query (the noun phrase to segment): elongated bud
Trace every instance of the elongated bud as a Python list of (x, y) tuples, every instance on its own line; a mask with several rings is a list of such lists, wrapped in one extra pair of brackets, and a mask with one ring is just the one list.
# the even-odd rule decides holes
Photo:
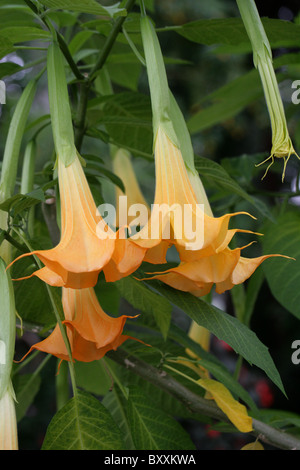
[(272, 149), (269, 157), (258, 165), (258, 166), (270, 160), (271, 161), (263, 177), (264, 178), (270, 167), (274, 162), (274, 157), (283, 158), (284, 162), (282, 181), (284, 180), (286, 167), (288, 160), (293, 153), (300, 159), (294, 149), (288, 131), (285, 113), (272, 61), (272, 51), (257, 9), (254, 0), (237, 0), (237, 4), (246, 30), (252, 46), (254, 64), (260, 75), (271, 123), (272, 133)]
[(149, 18), (142, 13), (140, 24), (148, 78), (152, 105), (153, 121), (154, 141), (155, 143), (158, 128), (161, 127), (172, 142), (178, 146), (178, 140), (173, 125), (171, 115), (171, 106), (169, 89), (165, 67), (163, 57), (157, 35)]
[(0, 400), (0, 451), (5, 450), (18, 450), (17, 419), (16, 421), (15, 403), (14, 394), (11, 383), (6, 390), (3, 396)]
[(20, 149), (26, 123), (36, 90), (36, 80), (32, 80), (27, 84), (16, 106), (9, 128), (4, 151), (0, 184), (0, 201), (3, 201), (13, 195), (17, 173), (19, 159)]
[(65, 69), (64, 64), (64, 59), (57, 43), (53, 42), (49, 47), (48, 51), (47, 62), (48, 86), (49, 101), (52, 129), (55, 148), (57, 156), (67, 166), (73, 162), (76, 157), (77, 153), (74, 141), (74, 133), (67, 84)]
[(0, 400), (3, 396), (9, 386), (15, 348), (16, 314), (14, 292), (11, 279), (9, 274), (6, 270), (6, 266), (2, 258), (0, 258), (0, 297), (1, 301), (0, 310)]
[[(35, 169), (36, 149), (36, 143), (34, 140), (30, 140), (26, 146), (23, 163), (21, 182), (21, 194), (26, 194), (32, 191), (34, 187), (34, 173)], [(28, 231), (31, 237), (33, 236), (34, 226), (34, 211), (35, 211), (34, 207), (29, 208), (28, 221)]]

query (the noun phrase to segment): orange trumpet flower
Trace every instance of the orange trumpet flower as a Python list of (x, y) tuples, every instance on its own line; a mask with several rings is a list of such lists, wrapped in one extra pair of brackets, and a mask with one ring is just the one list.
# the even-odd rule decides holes
[[(246, 247), (231, 249), (227, 246), (237, 232), (254, 233), (248, 230), (236, 229), (228, 229), (230, 217), (240, 214), (248, 214), (244, 212), (230, 213), (216, 219), (213, 215), (199, 177), (190, 178), (180, 151), (171, 141), (165, 133), (159, 127), (155, 147), (156, 187), (155, 202), (148, 225), (138, 234), (131, 238), (134, 242), (148, 249), (144, 260), (154, 264), (166, 262), (166, 254), (168, 247), (175, 244), (181, 262), (178, 266), (163, 272), (156, 273), (147, 279), (158, 279), (176, 289), (189, 292), (197, 296), (203, 296), (209, 293), (215, 283), (217, 293), (221, 293), (244, 281), (250, 277), (260, 264), (268, 258), (282, 255), (266, 255), (251, 259), (241, 257), (241, 251)], [(194, 245), (184, 234), (186, 222), (191, 227), (196, 227)], [(165, 204), (174, 210), (159, 213), (159, 204)], [(169, 239), (163, 235), (168, 222), (171, 227)], [(158, 236), (151, 239), (150, 232), (154, 227)], [(186, 207), (188, 208), (187, 217), (182, 216)], [(197, 218), (199, 223), (197, 233)]]
[(203, 296), (208, 294), (215, 283), (216, 289), (216, 293), (221, 294), (227, 290), (229, 290), (235, 285), (243, 283), (250, 277), (263, 261), (269, 258), (283, 255), (266, 255), (254, 258), (245, 258), (240, 255), (242, 248), (237, 248), (232, 250), (227, 247), (219, 253), (209, 256), (204, 257), (194, 261), (180, 263), (179, 266), (170, 269), (162, 273), (153, 273), (156, 275), (147, 279), (158, 279), (176, 289), (189, 292), (198, 297)]
[(156, 188), (155, 197), (150, 219), (141, 231), (130, 238), (136, 244), (149, 250), (144, 260), (157, 264), (166, 262), (165, 254), (171, 245), (175, 245), (182, 261), (194, 260), (205, 255), (213, 254), (226, 247), (236, 231), (244, 231), (239, 229), (233, 230), (228, 230), (228, 225), (231, 217), (240, 214), (248, 214), (244, 212), (229, 214), (216, 218), (206, 214), (204, 208), (197, 200), (194, 189), (190, 181), (180, 149), (171, 141), (163, 130), (159, 127), (157, 134), (155, 146)]
[[(123, 240), (119, 240), (119, 235), (110, 229), (98, 212), (81, 164), (77, 156), (74, 161), (67, 167), (58, 158), (58, 174), (61, 208), (61, 239), (58, 245), (52, 249), (46, 250), (38, 250), (21, 255), (8, 266), (9, 267), (19, 259), (31, 255), (36, 255), (45, 266), (30, 275), (19, 280), (36, 276), (50, 285), (75, 289), (91, 287), (96, 285), (100, 271), (110, 263), (107, 268), (108, 278), (111, 271), (115, 271), (115, 278), (121, 278), (136, 268), (136, 260), (128, 255), (127, 245)], [(142, 252), (140, 248), (136, 247), (136, 252)]]
[[(66, 326), (67, 334), (72, 353), (72, 359), (84, 362), (88, 362), (100, 359), (110, 350), (115, 350), (128, 339), (136, 339), (122, 334), (126, 319), (131, 317), (124, 315), (117, 317), (111, 317), (104, 312), (100, 305), (93, 288), (77, 289), (63, 288), (62, 296), (62, 300), (65, 319), (62, 323)], [(51, 354), (63, 360), (70, 360), (67, 349), (62, 336), (58, 323), (53, 331), (47, 338), (31, 347), (22, 360), (35, 349)]]

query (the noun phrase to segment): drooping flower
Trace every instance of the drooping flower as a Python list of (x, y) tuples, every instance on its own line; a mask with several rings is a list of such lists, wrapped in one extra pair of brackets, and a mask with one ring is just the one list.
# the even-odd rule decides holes
[[(100, 359), (110, 350), (115, 350), (128, 339), (136, 339), (123, 334), (124, 324), (129, 316), (123, 315), (119, 317), (112, 317), (106, 314), (101, 307), (95, 292), (93, 288), (73, 289), (63, 287), (62, 298), (63, 309), (65, 318), (62, 323), (65, 325), (72, 353), (72, 359), (84, 362), (88, 362)], [(52, 333), (47, 338), (40, 342), (33, 345), (27, 353), (25, 357), (34, 350), (39, 350), (53, 355), (63, 360), (70, 361), (68, 351), (59, 326), (57, 323)]]
[[(254, 233), (250, 231), (239, 229), (228, 229), (228, 225), (230, 214), (215, 219), (209, 206), (206, 201), (204, 206), (206, 213), (204, 219), (204, 241), (203, 248), (195, 251), (187, 249), (183, 244), (176, 244), (180, 259), (179, 265), (162, 272), (155, 272), (149, 279), (157, 279), (176, 289), (191, 293), (197, 297), (201, 297), (208, 294), (214, 285), (216, 286), (216, 292), (220, 294), (230, 289), (235, 285), (245, 282), (264, 261), (269, 258), (284, 255), (270, 254), (252, 258), (248, 258), (241, 256), (241, 251), (252, 243), (240, 248), (230, 249), (229, 244), (233, 237), (238, 232)], [(202, 183), (198, 176), (194, 181), (194, 185)], [(197, 194), (202, 194), (202, 191), (196, 191)], [(186, 191), (183, 194), (185, 198)], [(214, 232), (214, 238), (211, 236)]]
[(272, 50), (254, 1), (246, 2), (243, 0), (237, 0), (238, 7), (253, 49), (253, 62), (259, 73), (270, 118), (272, 131), (272, 147), (269, 157), (257, 165), (257, 167), (271, 160), (264, 174), (262, 179), (265, 177), (269, 169), (274, 162), (274, 158), (283, 158), (284, 164), (282, 176), (282, 182), (284, 181), (287, 163), (293, 153), (300, 161), (300, 159), (293, 146), (289, 133), (283, 104), (272, 60)]
[(112, 231), (104, 222), (98, 212), (86, 178), (80, 161), (77, 156), (68, 167), (58, 158), (58, 175), (61, 210), (61, 240), (56, 247), (46, 250), (38, 250), (21, 255), (14, 262), (23, 257), (35, 254), (45, 265), (42, 269), (36, 271), (28, 277), (36, 276), (52, 286), (62, 286), (75, 289), (80, 288), (93, 287), (97, 282), (99, 273), (112, 257), (115, 246), (115, 235)]
[[(192, 185), (180, 150), (170, 139), (161, 127), (159, 126), (155, 143), (155, 156), (156, 186), (154, 202), (152, 206), (151, 216), (145, 227), (131, 238), (135, 243), (149, 250), (155, 248), (157, 253), (159, 244), (163, 243), (164, 249), (161, 249), (160, 263), (166, 262), (165, 256), (167, 250), (171, 245), (175, 245), (182, 261), (192, 258), (194, 261), (198, 257), (215, 253), (227, 245), (236, 231), (228, 231), (228, 225), (231, 217), (240, 214), (247, 214), (243, 211), (216, 218), (206, 214), (201, 202), (198, 202)], [(151, 263), (151, 253), (147, 252), (147, 261)]]

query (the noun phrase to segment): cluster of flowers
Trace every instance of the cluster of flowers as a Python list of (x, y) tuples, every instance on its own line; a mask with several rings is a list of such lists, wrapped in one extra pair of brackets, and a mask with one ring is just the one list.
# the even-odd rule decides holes
[[(103, 271), (106, 282), (114, 282), (135, 272), (143, 261), (155, 264), (167, 263), (166, 254), (171, 245), (175, 245), (181, 261), (178, 266), (152, 276), (177, 289), (189, 292), (197, 296), (206, 295), (216, 284), (216, 292), (221, 293), (246, 280), (265, 259), (273, 255), (267, 255), (251, 259), (241, 256), (242, 248), (231, 249), (227, 246), (236, 232), (241, 230), (228, 228), (230, 217), (241, 213), (229, 214), (216, 218), (205, 213), (200, 216), (204, 219), (202, 245), (198, 250), (191, 250), (189, 241), (176, 236), (176, 230), (183, 221), (176, 217), (182, 214), (165, 212), (163, 217), (159, 218), (155, 210), (150, 214), (149, 222), (141, 231), (148, 231), (151, 224), (159, 227), (159, 236), (154, 239), (147, 236), (141, 237), (139, 233), (127, 238), (119, 236), (121, 228), (115, 234), (104, 221), (97, 209), (80, 160), (77, 156), (68, 167), (58, 159), (58, 175), (61, 210), (61, 239), (58, 245), (52, 249), (23, 254), (17, 259), (35, 254), (45, 266), (30, 275), (38, 277), (49, 285), (62, 287), (62, 298), (65, 317), (64, 323), (67, 329), (73, 358), (82, 361), (90, 361), (102, 358), (108, 350), (115, 349), (129, 337), (122, 334), (126, 316), (115, 318), (109, 316), (102, 309), (97, 299), (94, 288), (98, 281), (99, 272)], [(180, 151), (169, 139), (167, 135), (159, 127), (155, 147), (156, 187), (154, 208), (164, 204), (179, 207), (186, 205), (192, 208), (190, 216), (195, 218), (199, 216), (197, 206), (203, 202), (197, 199)], [(32, 346), (31, 350), (36, 349), (50, 353), (64, 360), (68, 360), (68, 354), (58, 325), (45, 340)], [(118, 159), (118, 166), (127, 187), (126, 181), (134, 179), (138, 188), (128, 156), (125, 152), (120, 152)], [(168, 223), (171, 228), (168, 238), (164, 237), (165, 227)], [(131, 182), (131, 197), (135, 198), (134, 186)], [(103, 232), (99, 237), (99, 226)]]
[[(45, 265), (26, 278), (36, 276), (49, 285), (62, 288), (63, 322), (69, 344), (67, 345), (62, 333), (62, 324), (58, 323), (51, 334), (44, 340), (33, 345), (25, 356), (35, 349), (51, 354), (63, 360), (88, 362), (101, 359), (108, 351), (115, 350), (128, 339), (137, 339), (122, 333), (128, 316), (112, 317), (103, 311), (95, 291), (100, 272), (104, 274), (105, 282), (115, 282), (136, 272), (143, 262), (159, 265), (167, 264), (167, 254), (170, 247), (175, 247), (180, 261), (176, 267), (158, 272), (152, 272), (148, 279), (156, 279), (174, 288), (199, 297), (207, 295), (213, 288), (220, 294), (247, 280), (264, 260), (275, 255), (270, 254), (250, 259), (241, 255), (245, 246), (232, 249), (228, 246), (237, 232), (254, 232), (236, 228), (229, 228), (231, 218), (242, 214), (253, 217), (244, 211), (214, 217), (200, 178), (194, 167), (194, 157), (189, 135), (182, 115), (169, 89), (163, 59), (157, 37), (149, 19), (142, 14), (141, 29), (152, 104), (155, 168), (155, 189), (154, 202), (150, 210), (141, 192), (128, 153), (121, 148), (116, 152), (113, 159), (115, 173), (122, 179), (129, 204), (143, 204), (148, 215), (146, 222), (133, 234), (135, 220), (129, 222), (129, 226), (122, 225), (119, 211), (115, 231), (104, 219), (97, 208), (82, 165), (82, 160), (75, 147), (66, 81), (58, 45), (54, 43), (48, 50), (48, 73), (50, 109), (57, 160), (61, 222), (61, 240), (53, 249), (35, 251), (21, 255), (18, 259), (34, 254)], [(206, 390), (205, 398), (213, 398), (242, 432), (248, 432), (253, 428), (245, 408), (235, 401), (223, 384), (210, 379), (208, 371), (184, 358), (178, 361), (192, 368), (200, 376), (199, 385)], [(192, 322), (189, 335), (207, 350), (209, 346), (209, 332)], [(119, 197), (124, 195), (117, 190), (116, 204), (120, 210)], [(195, 234), (195, 243), (191, 243), (191, 239), (187, 232)], [(128, 228), (129, 236), (123, 236)], [(193, 357), (191, 350), (186, 353)]]

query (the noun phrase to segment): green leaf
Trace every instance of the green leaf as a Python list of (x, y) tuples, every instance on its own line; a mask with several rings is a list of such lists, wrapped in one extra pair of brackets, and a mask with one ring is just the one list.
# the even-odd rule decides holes
[(4, 63), (0, 63), (0, 79), (1, 79), (7, 76), (11, 76), (23, 69), (22, 68), (20, 65), (13, 62), (2, 62)]
[(210, 179), (214, 181), (217, 185), (222, 187), (230, 193), (234, 193), (240, 196), (244, 199), (252, 204), (259, 213), (271, 220), (273, 220), (273, 217), (267, 206), (260, 200), (250, 195), (233, 179), (231, 177), (223, 167), (218, 163), (203, 157), (195, 156), (195, 168), (199, 173), (201, 177), (205, 177)]
[(98, 15), (109, 15), (109, 17), (126, 16), (126, 10), (123, 8), (119, 8), (120, 2), (119, 2), (114, 5), (106, 7), (101, 5), (97, 1), (93, 0), (41, 0), (41, 3), (47, 7), (53, 9), (69, 10), (84, 13)]
[(281, 305), (298, 318), (300, 319), (300, 292), (299, 290), (300, 280), (300, 214), (298, 209), (293, 210), (291, 209), (277, 217), (276, 224), (267, 223), (264, 227), (264, 236), (262, 242), (264, 253), (277, 253), (295, 258), (295, 260), (291, 260), (280, 258), (276, 258), (270, 263), (266, 263), (263, 268), (269, 286), (273, 295)]
[[(140, 93), (132, 92), (124, 92), (94, 100), (90, 104), (88, 111), (88, 121), (91, 126), (99, 125), (104, 126), (112, 141), (119, 147), (125, 148), (134, 153), (140, 155), (150, 157), (152, 156), (152, 147), (153, 137), (151, 104), (148, 96)], [(100, 111), (98, 104), (102, 104)]]
[[(209, 46), (218, 44), (234, 46), (240, 51), (240, 46), (243, 45), (243, 52), (251, 52), (251, 45), (243, 23), (241, 18), (218, 18), (214, 19), (205, 19), (194, 21), (180, 26), (164, 28), (167, 30), (174, 30), (179, 34), (191, 41)], [(287, 21), (268, 18), (262, 18), (262, 22), (271, 45), (274, 49), (280, 46), (294, 46), (299, 44), (300, 36), (300, 25)]]
[(255, 365), (263, 370), (284, 394), (284, 388), (279, 374), (267, 347), (259, 340), (256, 334), (234, 317), (198, 298), (190, 294), (173, 289), (158, 282), (151, 281), (152, 287), (187, 314), (193, 320), (200, 325), (206, 328), (219, 339), (224, 341), (232, 347), (236, 353), (241, 355), (251, 365)]
[(85, 392), (78, 391), (76, 396), (71, 399), (64, 407), (60, 409), (52, 419), (48, 427), (42, 447), (43, 450), (119, 450), (124, 449), (124, 444), (121, 437), (121, 433), (107, 409), (96, 398)]
[[(249, 72), (233, 80), (221, 87), (217, 90), (204, 98), (196, 107), (200, 108), (187, 122), (189, 131), (193, 134), (225, 121), (241, 112), (245, 107), (262, 96), (263, 92), (259, 75), (255, 68)], [(211, 102), (210, 106), (205, 104)]]
[(35, 26), (35, 14), (25, 5), (19, 5), (15, 3), (10, 5), (5, 2), (5, 5), (1, 5), (0, 12), (0, 35), (1, 33), (1, 27), (5, 28), (19, 26)]
[(152, 315), (164, 338), (167, 337), (170, 325), (172, 308), (169, 301), (156, 293), (144, 283), (131, 277), (126, 277), (116, 282), (116, 285), (124, 298), (135, 308), (145, 313)]
[(84, 362), (76, 361), (75, 366), (76, 380), (77, 386), (82, 388), (88, 392), (92, 393), (96, 395), (105, 395), (109, 390), (112, 385), (112, 380), (109, 376), (102, 360), (98, 360), (90, 362)]
[(176, 420), (165, 413), (161, 408), (157, 406), (155, 402), (139, 388), (130, 386), (127, 410), (128, 420), (132, 436), (136, 449), (141, 450), (193, 450), (195, 447), (187, 433)]
[(45, 201), (45, 197), (44, 193), (41, 189), (37, 189), (25, 195), (20, 193), (16, 194), (10, 198), (5, 200), (0, 206), (0, 210), (8, 212), (13, 211), (13, 215), (17, 215), (37, 204)]
[(126, 449), (131, 450), (135, 450), (135, 447), (132, 438), (128, 421), (127, 414), (127, 402), (119, 388), (115, 385), (112, 390), (108, 393), (107, 393), (102, 402), (103, 404), (109, 411), (121, 430), (124, 441), (126, 445)]
[[(257, 70), (254, 67), (253, 69), (237, 78), (227, 83), (203, 98), (198, 104), (194, 105), (196, 109), (200, 108), (187, 122), (189, 130), (192, 134), (198, 132), (225, 121), (239, 113), (251, 103), (263, 97), (263, 90), (260, 77)], [(273, 64), (275, 68), (281, 67), (296, 63), (299, 63), (299, 53), (284, 54), (274, 59)], [(281, 72), (276, 74), (277, 81), (279, 83), (286, 78), (286, 74)]]
[(14, 50), (13, 43), (7, 38), (0, 35), (0, 59), (1, 59), (5, 56), (13, 52)]
[(51, 34), (47, 31), (43, 29), (38, 27), (22, 26), (16, 26), (14, 27), (4, 28), (0, 30), (1, 37), (4, 37), (10, 40), (13, 44), (26, 42), (29, 41), (39, 40), (39, 41), (43, 40), (47, 41), (51, 38)]
[(13, 384), (16, 395), (16, 415), (18, 423), (24, 417), (29, 407), (33, 402), (35, 397), (38, 392), (40, 387), (41, 381), (40, 375), (32, 374), (18, 374), (13, 377)]

